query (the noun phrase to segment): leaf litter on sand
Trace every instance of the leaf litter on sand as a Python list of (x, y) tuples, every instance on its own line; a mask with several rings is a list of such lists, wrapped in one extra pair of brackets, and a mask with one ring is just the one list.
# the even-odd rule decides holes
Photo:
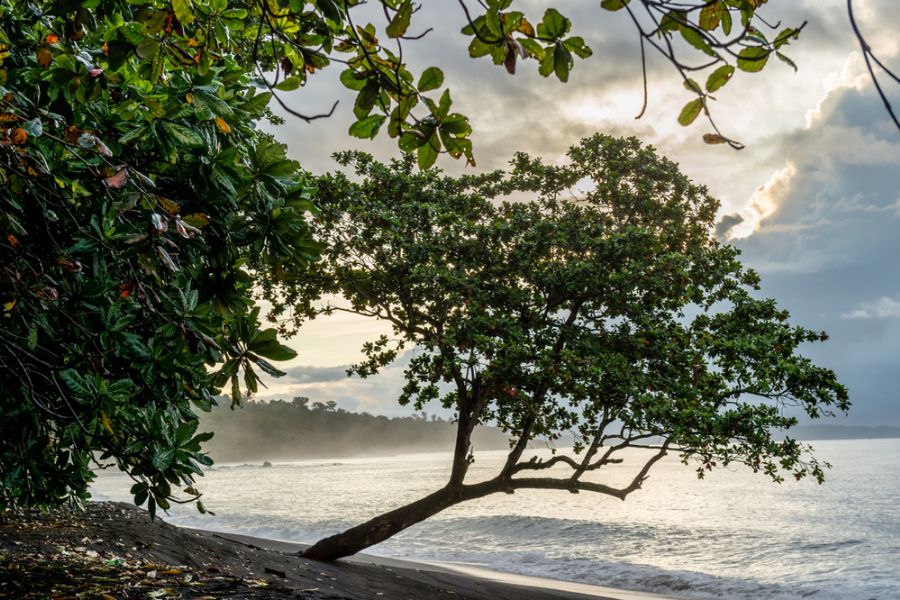
[(279, 586), (260, 578), (235, 576), (218, 567), (211, 566), (206, 569), (148, 561), (143, 558), (144, 547), (130, 546), (120, 541), (110, 541), (83, 535), (87, 525), (77, 517), (60, 511), (47, 513), (0, 513), (0, 599), (45, 599), (62, 600), (88, 598), (111, 600), (138, 598), (267, 598), (310, 597), (283, 586)]

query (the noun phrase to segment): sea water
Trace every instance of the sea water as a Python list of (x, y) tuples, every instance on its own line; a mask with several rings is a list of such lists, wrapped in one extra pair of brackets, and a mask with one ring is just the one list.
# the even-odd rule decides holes
[[(514, 494), (499, 494), (455, 506), (367, 551), (372, 554), (417, 560), (465, 562), (501, 571), (698, 599), (733, 599), (898, 600), (900, 591), (900, 439), (813, 442), (818, 457), (832, 464), (825, 485), (806, 480), (776, 484), (745, 469), (716, 469), (702, 480), (672, 455), (656, 464), (644, 486), (624, 501), (599, 494), (520, 490)], [(307, 543), (337, 532), (442, 487), (449, 472), (449, 453), (275, 463), (270, 469), (255, 465), (224, 465), (211, 468), (198, 486), (214, 516), (199, 515), (192, 507), (177, 506), (164, 519), (175, 524)], [(129, 481), (124, 475), (103, 473), (92, 487), (95, 500), (128, 500)], [(645, 456), (633, 454), (593, 479), (622, 484), (632, 476)], [(502, 466), (504, 452), (479, 452), (469, 474), (472, 480), (487, 479)], [(548, 450), (535, 450), (540, 457), (550, 456)]]

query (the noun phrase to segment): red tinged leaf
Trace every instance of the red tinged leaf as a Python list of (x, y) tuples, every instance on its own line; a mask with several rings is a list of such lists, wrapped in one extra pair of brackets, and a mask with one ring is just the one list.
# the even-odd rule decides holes
[(83, 132), (80, 128), (75, 125), (71, 125), (66, 128), (66, 140), (73, 144), (78, 143), (79, 139)]
[(509, 74), (514, 75), (516, 70), (517, 54), (512, 48), (508, 48), (506, 57), (504, 61), (504, 65), (506, 69)]
[(27, 140), (28, 136), (25, 130), (17, 127), (10, 131), (10, 143), (16, 145), (20, 145), (24, 144)]
[(121, 168), (113, 175), (104, 179), (104, 184), (111, 189), (119, 189), (125, 186), (128, 180), (127, 169), (123, 167)]
[(46, 68), (51, 64), (53, 58), (51, 50), (47, 47), (43, 46), (37, 50), (36, 55), (36, 60), (39, 66)]

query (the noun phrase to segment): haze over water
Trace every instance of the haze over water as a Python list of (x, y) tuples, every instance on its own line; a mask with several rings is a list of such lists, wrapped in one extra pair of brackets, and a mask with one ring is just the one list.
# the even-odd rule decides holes
[[(491, 569), (634, 590), (657, 592), (683, 598), (897, 600), (900, 592), (900, 439), (813, 442), (819, 458), (833, 463), (825, 485), (793, 480), (777, 485), (746, 470), (717, 470), (701, 481), (673, 455), (656, 465), (644, 487), (624, 501), (595, 494), (521, 490), (513, 495), (496, 495), (456, 506), (368, 551), (373, 554), (411, 559), (475, 563)], [(276, 463), (271, 469), (254, 465), (213, 467), (198, 485), (213, 516), (201, 516), (191, 507), (176, 507), (166, 520), (175, 524), (308, 543), (429, 493), (444, 484), (449, 470), (449, 453)], [(102, 474), (93, 487), (94, 499), (129, 501), (130, 480), (117, 474)], [(469, 474), (473, 481), (497, 473), (504, 452), (479, 452)], [(627, 460), (612, 476), (625, 479), (638, 467)]]

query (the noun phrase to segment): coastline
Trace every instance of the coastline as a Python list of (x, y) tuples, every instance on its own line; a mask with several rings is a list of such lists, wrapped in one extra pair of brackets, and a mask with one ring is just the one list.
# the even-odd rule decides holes
[[(619, 589), (554, 579), (496, 571), (477, 565), (462, 563), (423, 561), (385, 557), (361, 553), (333, 563), (315, 563), (330, 565), (357, 565), (387, 570), (414, 581), (452, 588), (475, 594), (471, 598), (502, 599), (548, 599), (553, 598), (577, 600), (589, 599), (600, 600), (683, 600), (676, 597), (653, 593)], [(194, 529), (198, 533), (230, 540), (286, 554), (293, 555), (307, 548), (308, 544), (223, 532)], [(510, 594), (504, 595), (508, 589)]]
[(62, 594), (108, 599), (143, 597), (162, 598), (193, 598), (200, 594), (208, 598), (300, 598), (312, 600), (428, 600), (444, 598), (458, 600), (678, 600), (673, 597), (497, 572), (473, 565), (409, 561), (362, 554), (331, 563), (312, 561), (297, 555), (306, 545), (243, 535), (177, 527), (157, 519), (151, 522), (148, 513), (129, 504), (113, 502), (89, 502), (83, 511), (0, 513), (0, 591), (5, 597), (38, 598)]

